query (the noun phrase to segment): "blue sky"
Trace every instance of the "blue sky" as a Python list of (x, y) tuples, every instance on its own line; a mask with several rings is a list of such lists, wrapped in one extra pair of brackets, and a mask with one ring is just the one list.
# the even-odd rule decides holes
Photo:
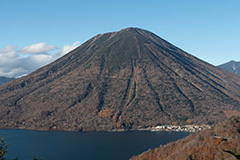
[[(240, 61), (240, 0), (175, 0), (141, 0), (101, 1), (61, 0), (0, 0), (0, 76), (16, 77), (28, 73), (41, 66), (54, 60), (68, 51), (83, 43), (90, 38), (100, 33), (116, 31), (129, 27), (136, 27), (149, 30), (173, 44), (193, 55), (214, 65), (218, 65), (233, 60)], [(13, 61), (14, 57), (17, 61)], [(7, 63), (8, 59), (12, 59)]]

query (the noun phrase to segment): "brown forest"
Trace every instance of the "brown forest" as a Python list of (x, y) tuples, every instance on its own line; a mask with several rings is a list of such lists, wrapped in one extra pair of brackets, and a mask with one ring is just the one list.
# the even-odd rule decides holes
[(136, 28), (128, 28), (121, 31), (97, 35), (74, 50), (49, 65), (45, 66), (26, 76), (14, 80), (6, 84), (0, 86), (0, 128), (23, 128), (41, 130), (97, 131), (123, 128), (128, 129), (135, 129), (163, 124), (184, 124), (188, 122), (195, 124), (214, 124), (226, 118), (225, 111), (240, 111), (240, 77), (234, 74), (218, 68), (199, 59), (187, 53), (152, 33), (148, 31)]

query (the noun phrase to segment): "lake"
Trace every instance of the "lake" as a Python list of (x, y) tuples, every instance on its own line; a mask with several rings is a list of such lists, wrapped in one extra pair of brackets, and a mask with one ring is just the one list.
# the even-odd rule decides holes
[(155, 148), (161, 144), (165, 144), (186, 137), (191, 133), (183, 132), (170, 132), (162, 131), (158, 132), (144, 131), (111, 132), (67, 132), (59, 131), (61, 132), (39, 131), (26, 130), (14, 129), (0, 129), (0, 134), (1, 138), (6, 132), (6, 142), (9, 144), (7, 156), (11, 160), (17, 157), (21, 160), (32, 160), (35, 155), (39, 157), (43, 157), (43, 160), (112, 160), (123, 160), (128, 159), (132, 156), (143, 152), (150, 148)]

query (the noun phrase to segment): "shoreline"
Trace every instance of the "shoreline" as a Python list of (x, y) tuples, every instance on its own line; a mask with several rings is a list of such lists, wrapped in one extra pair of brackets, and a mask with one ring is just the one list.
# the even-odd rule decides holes
[(83, 131), (65, 130), (56, 130), (38, 129), (34, 129), (22, 127), (4, 128), (0, 128), (1, 129), (15, 129), (24, 130), (37, 131), (54, 132), (119, 132), (136, 131), (149, 131), (154, 132), (165, 131), (170, 132), (174, 131), (179, 132), (194, 132), (207, 129), (209, 129), (212, 127), (209, 125), (185, 125), (181, 126), (167, 125), (163, 125), (161, 126), (152, 127), (144, 128), (126, 129), (120, 129), (102, 130)]

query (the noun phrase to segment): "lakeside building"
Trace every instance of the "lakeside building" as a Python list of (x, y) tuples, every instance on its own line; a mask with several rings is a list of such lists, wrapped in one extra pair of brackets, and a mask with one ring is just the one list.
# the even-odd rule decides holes
[(210, 129), (212, 127), (208, 125), (186, 125), (182, 126), (168, 125), (164, 126), (166, 125), (162, 125), (160, 126), (153, 127), (152, 126), (151, 131), (181, 131), (190, 132), (194, 132), (198, 130)]

